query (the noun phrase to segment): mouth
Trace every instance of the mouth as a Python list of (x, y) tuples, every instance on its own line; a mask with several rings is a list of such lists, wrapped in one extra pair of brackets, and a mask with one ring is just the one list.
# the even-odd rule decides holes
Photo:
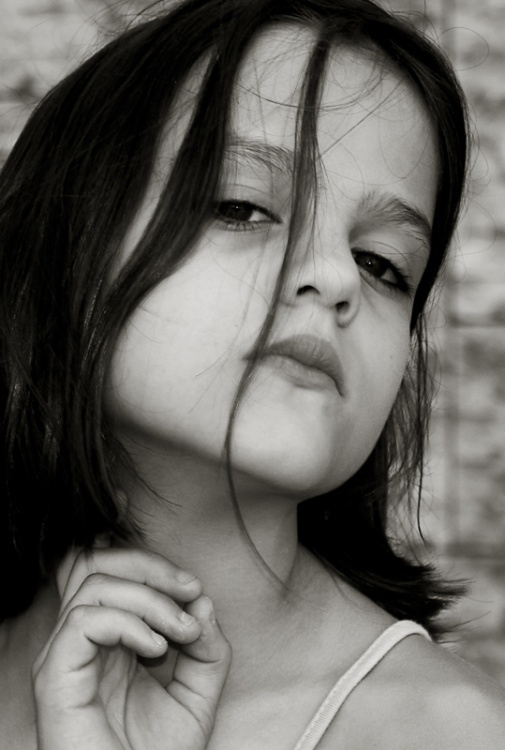
[(265, 351), (264, 359), (273, 361), (285, 372), (305, 387), (334, 387), (340, 395), (345, 396), (345, 386), (342, 365), (336, 352), (329, 342), (316, 336), (305, 334), (291, 337), (271, 344)]

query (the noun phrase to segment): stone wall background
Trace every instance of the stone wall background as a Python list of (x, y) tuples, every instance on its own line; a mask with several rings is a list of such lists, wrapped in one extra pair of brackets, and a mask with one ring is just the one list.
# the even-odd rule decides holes
[(433, 555), (450, 575), (470, 581), (469, 593), (448, 618), (456, 627), (450, 647), (491, 674), (505, 686), (505, 210), (505, 2), (501, 0), (426, 0), (390, 0), (388, 6), (416, 12), (426, 10), (431, 23), (428, 32), (440, 43), (451, 58), (469, 100), (473, 139), (472, 176), (468, 192), (466, 213), (460, 227), (446, 275), (443, 295), (433, 310), (432, 325), (440, 365), (436, 373), (439, 385), (432, 425), (428, 485), (425, 492), (424, 522)]
[[(429, 19), (427, 30), (443, 46), (452, 59), (470, 102), (474, 133), (473, 174), (468, 196), (468, 206), (446, 275), (444, 291), (432, 313), (434, 339), (441, 363), (435, 374), (439, 385), (434, 415), (427, 487), (424, 494), (423, 518), (430, 555), (451, 575), (473, 581), (471, 591), (450, 615), (456, 629), (448, 646), (487, 671), (505, 686), (505, 121), (505, 1), (497, 0), (383, 0), (388, 7), (413, 14), (426, 27), (419, 14), (425, 12)], [(31, 109), (46, 91), (113, 32), (131, 20), (146, 0), (0, 0), (0, 162), (6, 157)]]

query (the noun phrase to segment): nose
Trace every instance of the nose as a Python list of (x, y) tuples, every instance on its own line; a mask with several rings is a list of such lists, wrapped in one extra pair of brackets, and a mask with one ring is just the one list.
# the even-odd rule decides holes
[(284, 292), (286, 302), (290, 305), (297, 305), (309, 302), (331, 309), (334, 313), (339, 327), (348, 327), (359, 312), (361, 301), (361, 276), (348, 243), (343, 238), (336, 242), (333, 238), (333, 242), (312, 242), (304, 248), (296, 248), (290, 262), (290, 269)]

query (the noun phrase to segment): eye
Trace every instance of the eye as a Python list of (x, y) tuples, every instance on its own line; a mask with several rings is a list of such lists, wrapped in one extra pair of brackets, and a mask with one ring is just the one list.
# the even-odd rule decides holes
[(388, 287), (394, 288), (404, 292), (410, 292), (411, 288), (407, 277), (393, 263), (383, 256), (377, 254), (370, 251), (356, 249), (353, 252), (353, 256), (357, 265), (373, 277)]
[(226, 229), (233, 231), (239, 231), (252, 230), (269, 225), (273, 223), (280, 224), (281, 220), (270, 211), (263, 207), (247, 201), (231, 200), (216, 202), (213, 209), (214, 215), (221, 224), (225, 225)]

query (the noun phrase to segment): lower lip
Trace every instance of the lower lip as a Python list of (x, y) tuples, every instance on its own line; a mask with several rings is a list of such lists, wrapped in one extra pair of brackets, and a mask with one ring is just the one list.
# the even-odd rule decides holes
[(303, 364), (285, 355), (268, 355), (265, 361), (286, 376), (297, 385), (303, 388), (331, 390), (336, 391), (336, 385), (333, 379), (325, 372), (317, 368)]

